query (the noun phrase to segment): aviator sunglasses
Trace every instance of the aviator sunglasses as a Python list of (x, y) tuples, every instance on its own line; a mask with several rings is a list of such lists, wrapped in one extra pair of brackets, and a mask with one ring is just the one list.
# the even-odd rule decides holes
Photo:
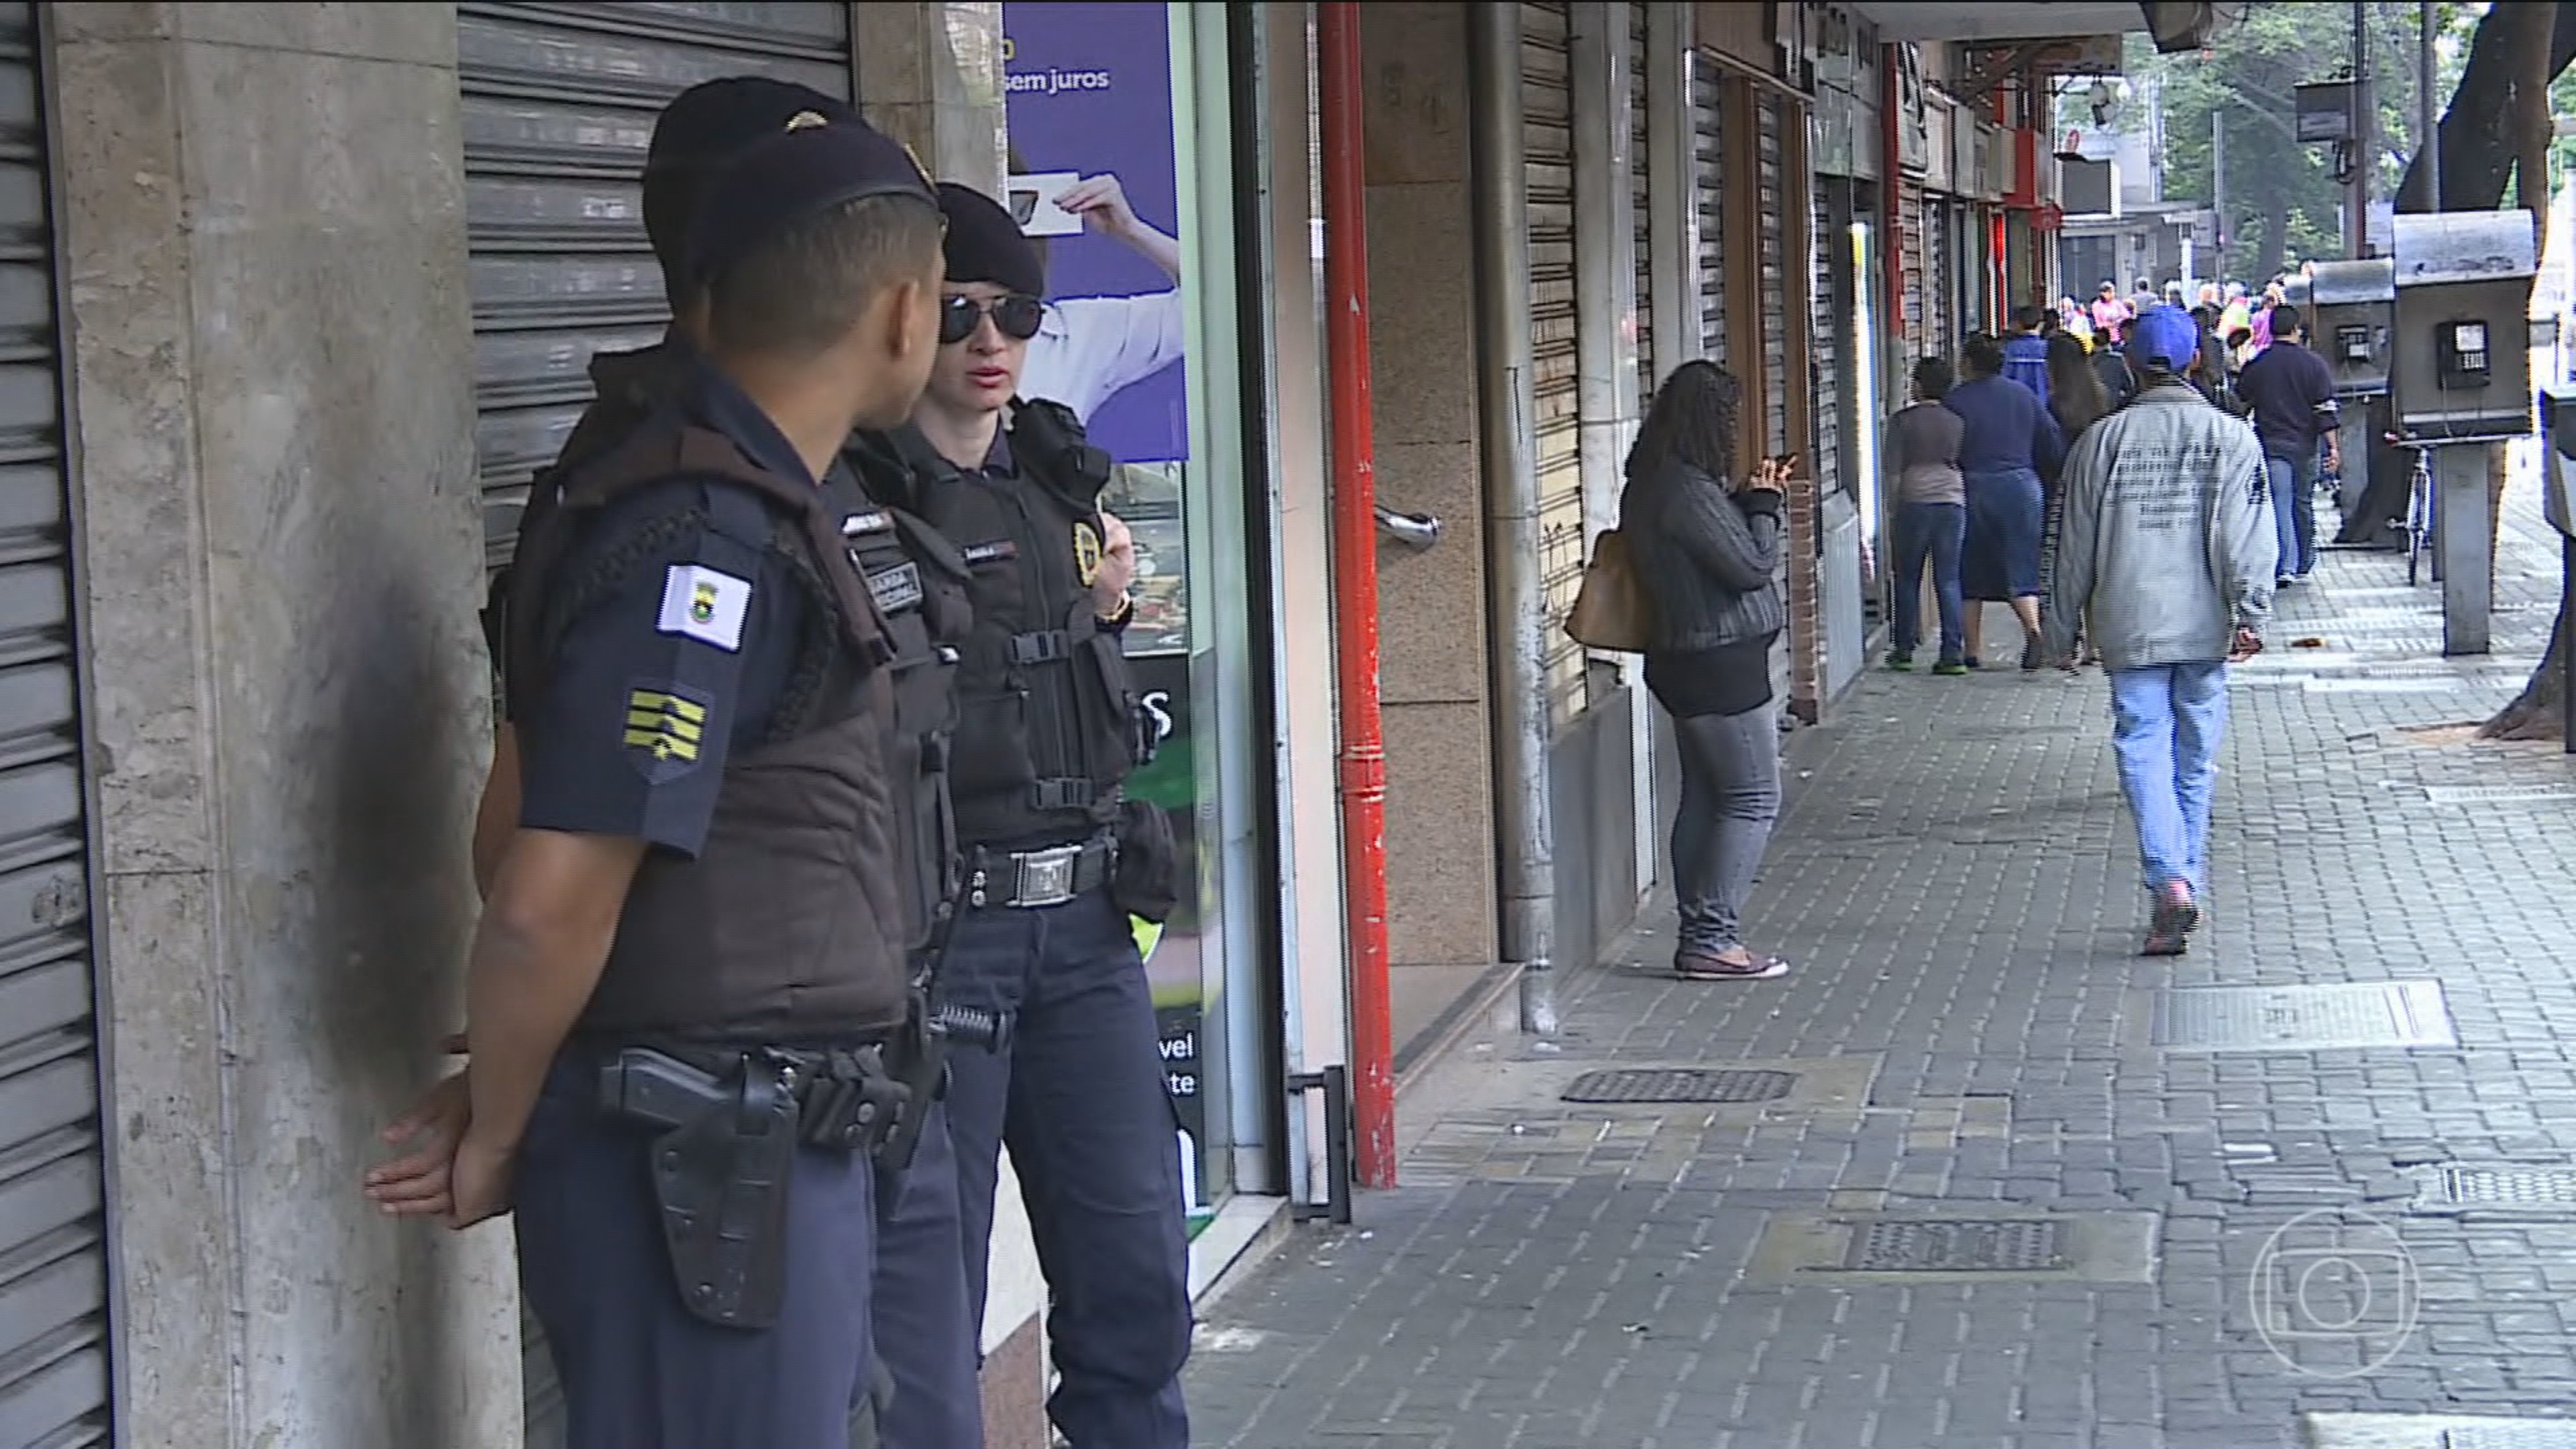
[(1041, 326), (1044, 307), (1039, 299), (1015, 292), (988, 304), (966, 296), (952, 296), (944, 299), (941, 305), (939, 339), (943, 345), (964, 342), (973, 335), (986, 315), (991, 316), (997, 329), (1006, 339), (1025, 341), (1034, 336)]

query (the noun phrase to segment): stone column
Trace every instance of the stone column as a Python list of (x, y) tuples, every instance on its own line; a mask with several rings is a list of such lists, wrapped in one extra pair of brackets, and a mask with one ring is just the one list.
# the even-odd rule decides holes
[(482, 584), (453, 9), (441, 5), (53, 4), (59, 248), (69, 315), (67, 367), (102, 883), (99, 894), (123, 1441), (246, 1449), (494, 1449), (519, 1439), (519, 1352), (506, 1227), (464, 1234), (379, 1219), (356, 1191), (383, 1124), (434, 1071), (433, 1038), (461, 1021), (461, 966), (475, 910), (466, 840), (488, 741), (485, 665), (474, 615)]
[(959, 182), (998, 198), (1007, 172), (1003, 80), (1005, 46), (998, 0), (936, 0), (932, 3), (854, 4), (851, 8), (862, 108), (872, 123), (909, 144), (938, 180)]

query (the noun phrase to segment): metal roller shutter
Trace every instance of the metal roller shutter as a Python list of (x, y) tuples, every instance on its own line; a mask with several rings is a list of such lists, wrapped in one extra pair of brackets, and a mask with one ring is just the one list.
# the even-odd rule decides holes
[(1900, 266), (1902, 315), (1896, 322), (1902, 338), (1901, 354), (1910, 360), (1926, 355), (1923, 302), (1924, 272), (1924, 226), (1927, 210), (1920, 186), (1910, 182), (1899, 182), (1898, 213), (1894, 223), (1901, 234)]
[[(1580, 466), (1579, 390), (1569, 38), (1570, 6), (1565, 3), (1524, 3), (1523, 14), (1524, 125), (1534, 397), (1534, 464), (1540, 513), (1541, 567), (1550, 618), (1561, 619), (1570, 612), (1580, 586), (1585, 558), (1585, 510)], [(1561, 725), (1587, 708), (1585, 651), (1560, 630), (1551, 630), (1544, 671), (1552, 718)]]
[(1690, 91), (1694, 133), (1694, 168), (1698, 232), (1699, 307), (1703, 355), (1723, 365), (1728, 362), (1723, 207), (1724, 203), (1723, 98), (1722, 77), (1717, 63), (1694, 51), (1690, 58)]
[(1757, 103), (1757, 177), (1762, 367), (1766, 376), (1764, 430), (1765, 452), (1774, 455), (1795, 451), (1789, 439), (1788, 390), (1804, 381), (1789, 377), (1788, 328), (1805, 325), (1805, 319), (1791, 317), (1786, 292), (1786, 271), (1794, 263), (1786, 256), (1782, 102), (1766, 94)]
[(674, 93), (706, 79), (752, 73), (779, 76), (845, 99), (855, 96), (848, 5), (824, 3), (464, 4), (457, 7), (478, 409), (477, 447), (490, 560), (507, 560), (531, 474), (553, 458), (592, 391), (585, 371), (593, 351), (646, 345), (659, 337), (667, 315), (661, 280), (642, 229), (638, 177), (655, 113)]
[(74, 616), (44, 133), (33, 5), (0, 5), (0, 923), (0, 1084), (0, 1447), (67, 1449), (108, 1443), (110, 1389), (100, 1075), (88, 907), (90, 897)]
[(1631, 190), (1635, 283), (1633, 318), (1637, 343), (1640, 409), (1652, 394), (1660, 375), (1652, 328), (1654, 301), (1650, 235), (1652, 209), (1650, 205), (1650, 115), (1647, 99), (1649, 5), (1634, 2), (1628, 7), (1631, 19), (1629, 80), (1632, 160)]
[(1811, 283), (1816, 321), (1811, 330), (1811, 365), (1813, 372), (1814, 475), (1822, 494), (1847, 486), (1841, 472), (1844, 380), (1841, 360), (1842, 333), (1854, 311), (1845, 281), (1850, 268), (1839, 259), (1848, 252), (1850, 238), (1837, 230), (1827, 198), (1827, 187), (1843, 184), (1815, 178), (1811, 211)]
[(1954, 356), (1958, 339), (1952, 307), (1954, 278), (1949, 205), (1944, 200), (1929, 199), (1925, 211), (1925, 326), (1924, 351), (1929, 355)]

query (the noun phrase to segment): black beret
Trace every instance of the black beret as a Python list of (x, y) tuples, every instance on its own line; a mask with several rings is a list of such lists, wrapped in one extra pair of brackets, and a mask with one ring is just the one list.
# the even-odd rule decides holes
[(849, 202), (875, 196), (905, 196), (935, 207), (938, 201), (931, 182), (906, 147), (859, 121), (797, 125), (756, 144), (712, 177), (697, 203), (685, 249), (689, 277), (707, 284), (752, 251), (802, 221)]
[(955, 183), (940, 183), (937, 197), (947, 223), (944, 252), (948, 283), (988, 282), (1034, 298), (1045, 294), (1044, 266), (1036, 249), (1004, 206), (979, 192)]
[(809, 112), (832, 124), (858, 122), (860, 116), (847, 103), (800, 84), (759, 76), (734, 76), (702, 82), (683, 91), (667, 105), (656, 120), (645, 162), (646, 175), (677, 168), (701, 168), (720, 164), (760, 140), (783, 132), (794, 118)]

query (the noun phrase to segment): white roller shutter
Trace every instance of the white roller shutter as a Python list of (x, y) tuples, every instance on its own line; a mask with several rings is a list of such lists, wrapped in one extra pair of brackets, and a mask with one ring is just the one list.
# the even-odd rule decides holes
[(1757, 99), (1757, 177), (1762, 366), (1765, 374), (1764, 451), (1774, 456), (1794, 451), (1789, 438), (1788, 389), (1805, 381), (1789, 377), (1788, 331), (1791, 327), (1807, 325), (1807, 319), (1790, 315), (1785, 279), (1790, 266), (1804, 264), (1804, 259), (1791, 259), (1786, 253), (1782, 101), (1766, 93)]
[(1632, 171), (1631, 196), (1634, 230), (1634, 314), (1638, 356), (1640, 409), (1652, 394), (1660, 376), (1652, 327), (1654, 296), (1651, 257), (1650, 113), (1648, 106), (1648, 36), (1650, 7), (1642, 2), (1628, 5), (1631, 23), (1629, 81)]
[(758, 73), (793, 80), (846, 100), (855, 95), (848, 5), (824, 3), (465, 4), (457, 6), (472, 296), (477, 346), (478, 456), (491, 561), (507, 559), (532, 472), (552, 459), (591, 393), (585, 369), (593, 351), (645, 345), (659, 336), (667, 315), (660, 276), (642, 229), (638, 178), (655, 114), (672, 95), (702, 80)]
[(0, 5), (0, 923), (0, 1145), (0, 1445), (8, 1449), (68, 1449), (109, 1443), (110, 1351), (98, 1040), (89, 917), (89, 858), (77, 679), (81, 651), (75, 632), (44, 122), (33, 5)]
[[(1542, 578), (1551, 619), (1566, 618), (1579, 590), (1585, 560), (1584, 505), (1580, 465), (1577, 288), (1574, 253), (1574, 164), (1569, 44), (1571, 7), (1565, 3), (1524, 3), (1523, 14), (1524, 127), (1534, 396), (1534, 459), (1540, 520)], [(1550, 630), (1544, 672), (1552, 719), (1560, 725), (1587, 708), (1585, 650), (1560, 630)]]
[(1695, 51), (1690, 58), (1690, 91), (1694, 136), (1694, 177), (1699, 226), (1698, 265), (1703, 354), (1722, 365), (1729, 363), (1727, 341), (1724, 203), (1723, 94), (1722, 75), (1717, 62)]

